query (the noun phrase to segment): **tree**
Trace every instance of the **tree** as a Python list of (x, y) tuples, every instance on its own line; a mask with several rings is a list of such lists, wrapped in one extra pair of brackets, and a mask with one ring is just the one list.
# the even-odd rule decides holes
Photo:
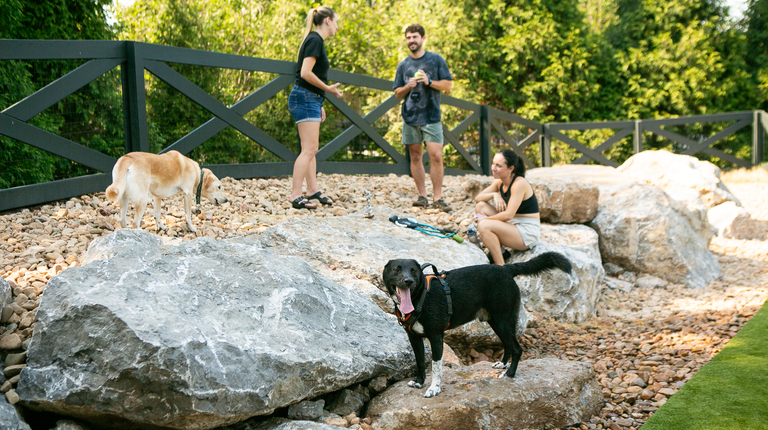
[[(119, 85), (119, 75), (111, 73), (65, 99), (28, 122), (50, 132), (66, 137), (94, 149), (113, 155), (119, 154), (122, 149), (122, 112), (113, 108), (121, 103), (120, 95), (113, 90)], [(42, 0), (5, 0), (0, 5), (0, 38), (19, 39), (112, 39), (113, 33), (107, 22), (104, 7), (110, 2), (106, 0), (46, 1)], [(0, 187), (5, 188), (48, 181), (93, 173), (91, 169), (45, 152), (3, 136), (0, 140)], [(82, 63), (74, 61), (5, 61), (0, 64), (0, 105), (3, 109), (15, 103), (70, 71)]]

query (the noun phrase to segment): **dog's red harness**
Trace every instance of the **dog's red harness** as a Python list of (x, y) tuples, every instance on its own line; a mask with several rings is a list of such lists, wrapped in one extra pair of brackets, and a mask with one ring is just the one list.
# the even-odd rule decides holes
[(445, 277), (445, 272), (438, 272), (434, 265), (427, 263), (421, 266), (422, 271), (426, 266), (431, 266), (436, 274), (425, 275), (425, 290), (413, 312), (403, 315), (396, 305), (396, 315), (401, 325), (409, 332), (413, 332), (412, 328), (416, 323), (421, 315), (422, 307), (427, 294), (430, 288), (430, 285), (433, 280), (438, 280), (443, 287), (446, 297), (448, 308), (448, 322), (445, 328), (446, 330), (450, 325), (450, 321), (452, 313), (452, 303), (450, 290), (444, 279)]

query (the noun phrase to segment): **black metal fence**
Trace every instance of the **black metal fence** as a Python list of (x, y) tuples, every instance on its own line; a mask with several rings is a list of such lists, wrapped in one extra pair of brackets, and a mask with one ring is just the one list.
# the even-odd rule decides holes
[[(297, 153), (243, 117), (292, 85), (295, 63), (128, 41), (86, 41), (0, 40), (0, 61), (29, 60), (80, 60), (83, 64), (0, 112), (0, 135), (83, 165), (99, 173), (0, 190), (0, 211), (38, 204), (104, 190), (111, 182), (111, 170), (117, 158), (29, 124), (32, 118), (114, 69), (120, 69), (123, 115), (124, 153), (150, 150), (145, 71), (195, 102), (211, 115), (208, 121), (159, 151), (163, 153), (174, 149), (186, 155), (230, 126), (274, 155), (280, 161), (207, 165), (218, 177), (249, 178), (291, 174)], [(677, 152), (691, 155), (704, 153), (744, 167), (763, 162), (764, 139), (768, 118), (763, 110), (667, 119), (581, 123), (539, 123), (498, 109), (443, 95), (443, 105), (453, 107), (464, 115), (453, 129), (443, 125), (445, 140), (457, 154), (465, 168), (446, 168), (446, 174), (490, 174), (492, 151), (501, 147), (509, 147), (522, 157), (528, 168), (553, 165), (553, 141), (583, 155), (568, 162), (574, 163), (594, 162), (610, 166), (618, 166), (603, 153), (632, 136), (632, 154), (643, 150), (644, 133), (673, 141)], [(321, 148), (317, 155), (317, 167), (319, 172), (350, 174), (409, 174), (408, 159), (376, 130), (374, 123), (400, 104), (393, 94), (363, 116), (342, 98), (329, 97), (328, 101), (352, 124)], [(275, 78), (229, 107), (172, 68), (168, 63), (276, 74)], [(328, 161), (331, 157), (362, 134), (366, 136), (389, 158), (388, 162)], [(712, 147), (718, 142), (750, 125), (752, 129), (751, 161)], [(392, 81), (331, 69), (328, 80), (391, 93)], [(734, 122), (709, 137), (697, 139), (661, 127), (705, 123)], [(601, 142), (582, 142), (572, 132), (603, 129), (603, 135), (612, 134)], [(467, 131), (477, 123), (478, 132)]]

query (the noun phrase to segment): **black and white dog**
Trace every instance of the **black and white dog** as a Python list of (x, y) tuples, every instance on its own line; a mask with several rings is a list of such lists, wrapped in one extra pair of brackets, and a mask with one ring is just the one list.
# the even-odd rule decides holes
[(383, 271), (383, 280), (389, 293), (395, 304), (399, 320), (406, 330), (416, 358), (417, 372), (415, 380), (409, 382), (409, 387), (422, 388), (426, 379), (423, 337), (429, 340), (432, 352), (432, 381), (424, 397), (435, 397), (441, 390), (443, 342), (443, 334), (445, 330), (463, 325), (475, 319), (488, 322), (505, 347), (502, 362), (494, 364), (496, 368), (508, 368), (505, 376), (514, 377), (523, 350), (516, 338), (518, 316), (521, 305), (520, 291), (514, 279), (518, 275), (533, 275), (556, 268), (570, 274), (572, 269), (570, 262), (563, 255), (553, 252), (546, 252), (526, 262), (500, 266), (487, 264), (461, 268), (445, 272), (442, 278), (425, 274), (417, 261), (410, 259), (389, 260)]

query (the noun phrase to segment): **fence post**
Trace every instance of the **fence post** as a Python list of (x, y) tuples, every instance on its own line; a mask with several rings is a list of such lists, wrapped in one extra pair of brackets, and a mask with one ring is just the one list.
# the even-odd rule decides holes
[(143, 59), (140, 52), (140, 44), (132, 41), (125, 41), (125, 60), (121, 66), (121, 72), (123, 95), (124, 129), (125, 141), (125, 153), (136, 151), (149, 152), (146, 100)]
[(763, 128), (762, 115), (766, 115), (764, 111), (757, 110), (753, 112), (753, 137), (752, 160), (753, 166), (761, 164), (764, 158), (764, 134), (766, 130)]
[(491, 131), (488, 106), (483, 104), (480, 107), (480, 131), (479, 135), (480, 145), (480, 160), (482, 171), (484, 175), (491, 175), (491, 165), (492, 161), (491, 154)]
[(633, 140), (633, 148), (634, 154), (638, 154), (638, 153), (642, 152), (642, 120), (635, 120), (635, 124)]
[(540, 141), (541, 163), (542, 167), (551, 167), (551, 141), (549, 124), (542, 124), (542, 132), (540, 137)]

